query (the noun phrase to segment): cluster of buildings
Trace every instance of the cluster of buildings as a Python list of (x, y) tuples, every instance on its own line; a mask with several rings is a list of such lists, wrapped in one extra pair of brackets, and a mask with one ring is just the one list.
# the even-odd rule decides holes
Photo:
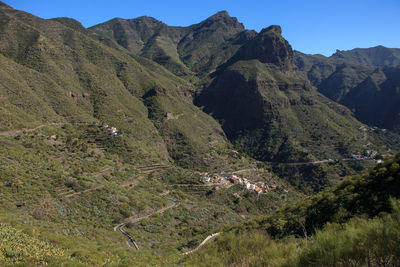
[[(366, 149), (362, 154), (358, 152), (359, 153), (352, 154), (351, 158), (354, 159), (373, 159), (377, 158), (378, 154), (378, 152), (374, 150), (370, 149)], [(385, 157), (387, 155), (380, 155), (381, 157)]]
[(116, 127), (108, 126), (110, 125), (106, 125), (103, 127), (105, 127), (108, 134), (113, 135), (119, 135), (119, 133)]
[(277, 188), (276, 185), (269, 185), (263, 182), (252, 183), (252, 182), (245, 178), (243, 178), (233, 174), (229, 176), (215, 176), (211, 177), (208, 173), (203, 173), (202, 172), (201, 177), (202, 182), (207, 183), (220, 184), (218, 185), (226, 186), (230, 184), (237, 184), (242, 185), (245, 189), (256, 192), (257, 194), (266, 193), (270, 190), (274, 190)]

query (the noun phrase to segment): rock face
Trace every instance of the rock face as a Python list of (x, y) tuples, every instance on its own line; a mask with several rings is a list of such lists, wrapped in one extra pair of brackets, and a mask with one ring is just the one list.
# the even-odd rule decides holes
[(264, 29), (254, 38), (242, 46), (236, 54), (232, 59), (236, 61), (241, 60), (249, 60), (256, 59), (263, 63), (271, 63), (279, 67), (283, 70), (287, 70), (294, 69), (293, 58), (293, 51), (290, 45), (281, 35), (281, 30), (280, 26), (274, 25)]

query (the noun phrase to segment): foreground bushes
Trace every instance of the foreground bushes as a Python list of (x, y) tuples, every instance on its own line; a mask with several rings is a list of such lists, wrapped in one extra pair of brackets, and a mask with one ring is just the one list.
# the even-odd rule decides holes
[(215, 242), (210, 244), (196, 255), (191, 256), (186, 263), (187, 265), (204, 266), (400, 266), (400, 201), (392, 201), (393, 213), (379, 218), (367, 219), (356, 218), (345, 224), (332, 223), (325, 226), (323, 230), (317, 231), (313, 237), (308, 239), (302, 239), (288, 238), (283, 240), (275, 241), (263, 233), (241, 234), (237, 236), (232, 233), (224, 234)]
[(309, 265), (320, 266), (400, 266), (400, 201), (393, 202), (393, 207), (394, 211), (392, 215), (388, 215), (382, 218), (376, 218), (368, 220), (358, 219), (353, 220), (343, 226), (338, 224), (328, 224), (323, 231), (318, 231), (310, 243), (302, 248), (299, 254), (296, 258), (296, 265), (301, 266)]

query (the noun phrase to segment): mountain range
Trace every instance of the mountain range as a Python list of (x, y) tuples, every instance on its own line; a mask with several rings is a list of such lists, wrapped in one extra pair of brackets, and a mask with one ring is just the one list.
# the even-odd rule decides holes
[[(297, 69), (292, 48), (282, 36), (280, 26), (271, 26), (258, 33), (244, 29), (243, 25), (223, 11), (198, 24), (187, 27), (170, 27), (152, 18), (146, 17), (131, 20), (115, 19), (85, 30), (78, 22), (64, 18), (43, 20), (26, 13), (16, 11), (2, 5), (2, 51), (4, 66), (12, 68), (22, 76), (17, 82), (23, 91), (22, 98), (13, 98), (10, 91), (3, 92), (8, 106), (2, 124), (5, 129), (22, 127), (36, 121), (67, 121), (91, 119), (114, 124), (127, 133), (126, 137), (144, 141), (146, 147), (137, 147), (132, 150), (158, 154), (155, 160), (171, 158), (189, 165), (188, 158), (201, 158), (200, 154), (210, 149), (207, 138), (226, 145), (227, 139), (244, 152), (260, 160), (281, 161), (298, 161), (339, 155), (343, 150), (355, 152), (363, 149), (365, 144), (357, 140), (361, 126), (348, 110), (323, 97)], [(10, 88), (9, 77), (3, 79), (3, 88)], [(10, 75), (11, 70), (3, 69), (3, 75)], [(74, 98), (69, 96), (70, 92), (82, 97)], [(371, 144), (376, 143), (375, 137), (370, 135)], [(24, 103), (29, 98), (29, 106)], [(348, 143), (350, 147), (341, 146)]]
[[(338, 51), (330, 57), (304, 54), (294, 50), (284, 37), (280, 25), (270, 25), (259, 32), (245, 29), (244, 25), (225, 11), (221, 11), (199, 23), (185, 27), (174, 27), (150, 17), (131, 19), (116, 18), (89, 28), (70, 18), (43, 19), (0, 3), (0, 192), (0, 234), (8, 243), (1, 248), (0, 262), (5, 259), (8, 264), (27, 263), (27, 248), (38, 253), (31, 257), (36, 264), (70, 262), (75, 266), (96, 265), (171, 264), (180, 264), (180, 252), (189, 251), (205, 237), (215, 232), (236, 229), (265, 230), (272, 235), (283, 237), (289, 232), (274, 223), (274, 234), (268, 227), (269, 219), (256, 219), (306, 195), (319, 192), (345, 178), (375, 164), (375, 160), (395, 154), (400, 148), (400, 49), (381, 47)], [(199, 179), (207, 174), (221, 178), (237, 173), (263, 184), (272, 184), (275, 189), (265, 194), (250, 193), (237, 184), (225, 185), (220, 183), (202, 184)], [(387, 176), (398, 172), (397, 156), (382, 172)], [(338, 209), (340, 200), (331, 201), (331, 194), (322, 193), (316, 202), (327, 201)], [(337, 186), (348, 201), (346, 191), (355, 198), (356, 192)], [(397, 191), (379, 187), (379, 197), (388, 190), (397, 198)], [(370, 215), (391, 211), (385, 197), (385, 207)], [(289, 234), (298, 235), (300, 230), (291, 224)], [(307, 220), (306, 230), (312, 232), (315, 225)], [(143, 249), (131, 255), (133, 243)], [(334, 214), (317, 227), (334, 220)], [(308, 209), (319, 213), (319, 209), (307, 204)], [(24, 242), (16, 241), (10, 236), (18, 236)], [(358, 216), (363, 213), (349, 209)], [(129, 247), (124, 248), (127, 236)], [(238, 223), (240, 227), (226, 227)]]

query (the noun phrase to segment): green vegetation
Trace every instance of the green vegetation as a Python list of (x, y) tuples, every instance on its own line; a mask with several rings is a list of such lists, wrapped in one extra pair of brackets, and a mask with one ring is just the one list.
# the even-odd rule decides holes
[(399, 166), (400, 158), (400, 153), (394, 159), (385, 161), (385, 164), (379, 164), (371, 170), (348, 178), (331, 188), (326, 189), (320, 193), (288, 206), (271, 215), (249, 221), (239, 228), (246, 229), (260, 229), (265, 230), (273, 236), (281, 237), (292, 235), (303, 236), (305, 230), (310, 234), (316, 229), (323, 227), (327, 222), (334, 222), (343, 223), (355, 216), (365, 216), (372, 217), (377, 215), (382, 212), (390, 212), (390, 197), (398, 197), (400, 192), (399, 175), (400, 170)]
[[(399, 205), (399, 155), (367, 172), (348, 178), (343, 178), (376, 163), (347, 160), (352, 153), (379, 152), (380, 158), (399, 149), (399, 136), (392, 132), (366, 126), (357, 121), (349, 110), (316, 92), (304, 76), (306, 71), (320, 83), (334, 71), (347, 87), (352, 84), (348, 78), (358, 74), (356, 82), (370, 76), (370, 67), (333, 69), (338, 60), (317, 68), (312, 67), (322, 58), (304, 56), (304, 74), (295, 69), (293, 50), (282, 36), (280, 26), (270, 26), (259, 33), (245, 30), (242, 24), (222, 11), (198, 24), (187, 27), (170, 27), (152, 18), (144, 17), (132, 20), (115, 19), (88, 29), (75, 20), (64, 18), (46, 20), (11, 8), (0, 2), (0, 168), (0, 266), (87, 266), (278, 265), (290, 266), (348, 264), (397, 264)], [(253, 182), (264, 182), (272, 187), (267, 193), (258, 194), (238, 184), (201, 183), (200, 178), (203, 172), (224, 176), (237, 173)], [(372, 91), (396, 85), (396, 66), (374, 73)], [(181, 254), (196, 248), (208, 235), (222, 233), (217, 240), (190, 257)], [(117, 231), (120, 224), (139, 246), (139, 250), (128, 247), (126, 236)], [(353, 93), (341, 92), (334, 96), (345, 98)], [(378, 83), (386, 78), (394, 83)], [(317, 196), (303, 196), (321, 191)]]
[[(104, 38), (107, 43), (109, 38), (127, 49), (134, 54), (143, 56), (152, 60), (162, 65), (175, 74), (186, 78), (191, 81), (197, 81), (196, 74), (205, 75), (214, 70), (232, 56), (242, 44), (255, 35), (255, 32), (244, 30), (243, 25), (238, 22), (236, 18), (232, 18), (225, 12), (220, 12), (202, 22), (188, 27), (170, 27), (153, 18), (145, 17), (130, 20), (116, 19), (91, 27), (91, 30)], [(141, 44), (136, 40), (142, 40)]]
[[(32, 131), (18, 132), (14, 137), (0, 137), (0, 189), (2, 193), (0, 197), (0, 221), (37, 240), (64, 251), (63, 256), (47, 257), (45, 253), (38, 252), (38, 261), (49, 264), (58, 264), (71, 262), (71, 265), (131, 265), (145, 262), (151, 264), (178, 262), (180, 250), (193, 247), (214, 230), (244, 219), (238, 211), (243, 204), (232, 202), (234, 191), (221, 192), (205, 198), (202, 190), (182, 187), (172, 184), (181, 183), (198, 183), (199, 176), (190, 171), (173, 167), (163, 170), (153, 166), (148, 167), (134, 164), (125, 137), (109, 135), (103, 125), (75, 124), (66, 123), (59, 125), (48, 125)], [(175, 199), (180, 203), (177, 207), (134, 224), (129, 224), (126, 229), (136, 240), (142, 249), (138, 251), (125, 247), (125, 237), (112, 229), (128, 217), (137, 217), (149, 214), (170, 204), (169, 198)], [(251, 203), (254, 195), (244, 200), (250, 208), (245, 213), (246, 217), (261, 214), (259, 210), (271, 210), (282, 203), (278, 195), (267, 209), (263, 207), (263, 202)], [(17, 246), (18, 240), (12, 239), (4, 248)], [(21, 265), (30, 260), (18, 252)], [(224, 207), (224, 200), (228, 196), (230, 207)], [(248, 164), (245, 159), (238, 161), (239, 166)]]
[(400, 202), (393, 202), (393, 213), (380, 218), (366, 219), (354, 219), (345, 224), (330, 223), (307, 239), (291, 238), (277, 241), (264, 234), (258, 233), (241, 234), (237, 235), (232, 233), (225, 234), (197, 254), (189, 257), (184, 264), (188, 266), (372, 266), (397, 266), (400, 262), (399, 252), (400, 238), (399, 226), (400, 222)]
[(186, 262), (189, 266), (228, 266), (232, 265), (247, 266), (366, 266), (374, 265), (395, 266), (400, 262), (399, 254), (400, 236), (399, 228), (400, 222), (400, 186), (398, 177), (400, 173), (400, 153), (393, 159), (388, 161), (361, 175), (350, 177), (331, 189), (327, 189), (316, 195), (287, 206), (268, 216), (248, 221), (239, 226), (229, 229), (225, 229), (224, 234), (213, 243), (208, 245), (197, 254), (189, 257)]

